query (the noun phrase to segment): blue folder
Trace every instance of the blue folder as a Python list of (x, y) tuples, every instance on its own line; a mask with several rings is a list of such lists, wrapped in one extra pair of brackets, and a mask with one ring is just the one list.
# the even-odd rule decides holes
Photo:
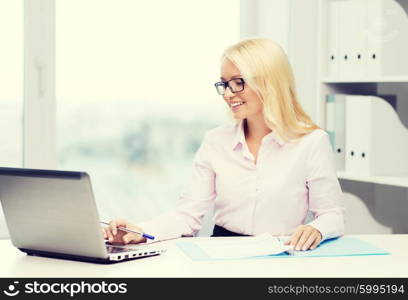
[[(342, 237), (338, 238), (323, 241), (316, 249), (305, 251), (295, 251), (293, 255), (291, 255), (285, 252), (277, 255), (273, 255), (249, 257), (247, 259), (253, 259), (286, 258), (313, 257), (352, 256), (386, 255), (389, 255), (389, 252), (359, 239), (350, 237)], [(177, 246), (188, 256), (193, 260), (201, 261), (206, 260), (214, 260), (207, 255), (194, 241), (182, 241), (177, 242)], [(221, 260), (220, 258), (215, 260)]]

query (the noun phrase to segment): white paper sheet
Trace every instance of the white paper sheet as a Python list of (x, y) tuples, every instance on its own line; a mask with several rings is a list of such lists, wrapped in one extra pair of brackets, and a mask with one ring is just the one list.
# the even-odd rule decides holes
[(257, 256), (272, 255), (281, 253), (293, 250), (293, 246), (284, 245), (278, 238), (273, 236), (269, 233), (265, 233), (252, 237), (242, 237), (225, 240), (214, 238), (208, 241), (195, 241), (196, 245), (200, 247), (211, 259), (224, 259), (241, 258)]

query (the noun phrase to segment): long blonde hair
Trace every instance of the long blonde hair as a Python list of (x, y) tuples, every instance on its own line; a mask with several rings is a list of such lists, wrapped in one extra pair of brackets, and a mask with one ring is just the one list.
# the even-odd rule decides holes
[(270, 40), (261, 38), (253, 38), (240, 41), (225, 50), (222, 56), (222, 60), (228, 59), (239, 69), (246, 83), (253, 90), (257, 93), (260, 98), (263, 105), (263, 116), (266, 124), (270, 129), (275, 131), (281, 139), (287, 142), (294, 141), (318, 128), (304, 111), (299, 103), (295, 88), (295, 83), (292, 69), (285, 53), (281, 47), (276, 43)]

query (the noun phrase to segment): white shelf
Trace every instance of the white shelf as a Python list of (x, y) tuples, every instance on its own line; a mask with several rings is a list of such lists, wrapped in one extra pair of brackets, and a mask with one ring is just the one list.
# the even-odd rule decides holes
[(364, 175), (352, 174), (342, 171), (338, 171), (337, 174), (339, 179), (343, 179), (356, 181), (367, 182), (371, 183), (387, 185), (403, 187), (407, 188), (408, 186), (408, 176), (368, 176)]
[(393, 77), (373, 78), (365, 78), (355, 79), (349, 78), (351, 79), (341, 78), (343, 79), (324, 78), (320, 81), (323, 83), (399, 83), (397, 82), (404, 83), (408, 83), (408, 77), (406, 76), (402, 76), (398, 77)]

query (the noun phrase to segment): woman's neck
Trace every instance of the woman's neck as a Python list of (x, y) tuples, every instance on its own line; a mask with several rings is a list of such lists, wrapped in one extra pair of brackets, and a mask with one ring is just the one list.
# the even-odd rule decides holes
[(251, 119), (252, 120), (246, 119), (244, 121), (244, 130), (246, 139), (254, 140), (257, 141), (261, 141), (263, 137), (270, 133), (272, 130), (268, 128), (263, 118), (264, 117), (255, 120)]

